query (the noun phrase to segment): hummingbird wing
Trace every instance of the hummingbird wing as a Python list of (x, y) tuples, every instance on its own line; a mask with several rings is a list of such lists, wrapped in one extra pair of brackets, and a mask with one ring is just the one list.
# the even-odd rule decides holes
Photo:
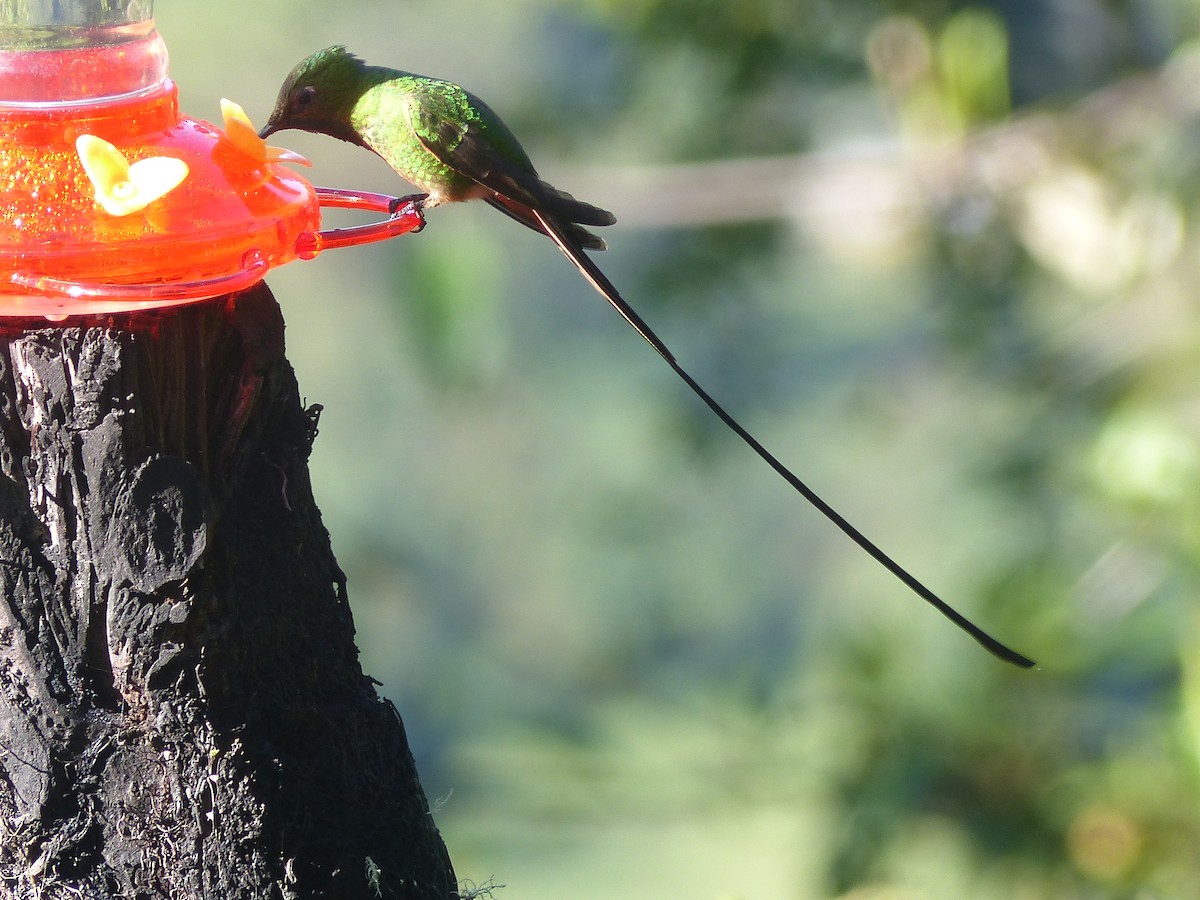
[[(532, 208), (516, 202), (503, 195), (493, 192), (493, 196), (485, 198), (485, 202), (527, 227), (542, 234), (548, 234)], [(582, 248), (599, 251), (607, 250), (607, 245), (604, 239), (576, 224), (555, 218), (557, 226)]]
[(605, 248), (603, 240), (579, 226), (586, 225), (607, 226), (616, 221), (612, 213), (581, 201), (540, 179), (526, 153), (512, 133), (484, 102), (455, 85), (441, 81), (421, 91), (410, 109), (410, 120), (414, 133), (425, 149), (443, 164), (490, 191), (493, 196), (486, 198), (491, 205), (535, 231), (546, 231), (531, 211), (538, 210), (559, 221), (566, 232), (583, 247), (600, 250)]

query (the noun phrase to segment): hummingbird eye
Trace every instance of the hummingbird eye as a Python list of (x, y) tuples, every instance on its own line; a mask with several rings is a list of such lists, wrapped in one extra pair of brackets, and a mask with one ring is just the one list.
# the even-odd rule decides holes
[(294, 99), (294, 103), (297, 108), (303, 108), (309, 105), (316, 98), (317, 90), (314, 86), (309, 85), (301, 89), (296, 95)]

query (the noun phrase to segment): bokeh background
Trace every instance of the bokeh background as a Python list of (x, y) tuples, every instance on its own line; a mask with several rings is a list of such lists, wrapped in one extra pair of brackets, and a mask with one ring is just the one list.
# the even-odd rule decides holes
[[(1200, 619), (1200, 4), (1194, 0), (923, 0), (533, 0), (158, 2), (156, 14), (188, 114), (219, 121), (218, 97), (235, 98), (261, 124), (289, 68), (312, 49), (342, 41), (368, 60), (452, 79), (481, 94), (512, 125), (549, 181), (618, 214), (600, 263), (696, 377), (775, 452), (904, 565), (985, 627), (1041, 663), (1031, 674), (996, 662), (847, 542), (723, 428), (546, 242), (480, 204), (436, 210), (423, 234), (291, 265), (272, 275), (303, 395), (325, 407), (312, 461), (315, 490), (350, 585), (364, 665), (398, 706), (460, 878), (518, 898), (1072, 898), (1200, 896)], [(371, 154), (331, 140), (287, 132), (275, 140), (313, 158), (315, 183), (401, 193), (407, 189)]]

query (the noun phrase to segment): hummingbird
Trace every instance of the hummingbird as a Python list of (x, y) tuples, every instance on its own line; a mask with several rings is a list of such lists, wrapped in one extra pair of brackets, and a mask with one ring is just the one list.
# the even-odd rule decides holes
[(613, 213), (581, 201), (542, 180), (521, 144), (495, 112), (481, 99), (452, 82), (368, 64), (340, 45), (317, 51), (298, 63), (286, 78), (260, 138), (289, 128), (326, 135), (364, 147), (376, 154), (420, 193), (398, 198), (390, 205), (393, 216), (410, 207), (420, 214), (442, 204), (479, 199), (527, 227), (549, 238), (602, 297), (639, 333), (710, 410), (809, 503), (894, 576), (999, 659), (1029, 669), (1036, 663), (998, 641), (950, 606), (872, 542), (774, 456), (697, 383), (586, 253), (606, 249), (605, 241), (587, 228), (615, 225)]

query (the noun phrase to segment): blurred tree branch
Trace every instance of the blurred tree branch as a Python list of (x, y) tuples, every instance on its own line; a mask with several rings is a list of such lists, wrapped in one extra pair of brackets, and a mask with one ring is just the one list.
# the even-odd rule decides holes
[(1040, 173), (1031, 163), (1044, 167), (1073, 158), (1101, 159), (1171, 128), (1181, 128), (1200, 113), (1200, 51), (1181, 57), (1156, 72), (1135, 75), (1084, 96), (1062, 111), (1035, 111), (968, 134), (853, 145), (794, 155), (737, 159), (657, 167), (555, 166), (554, 177), (583, 196), (598, 197), (617, 212), (622, 226), (646, 228), (685, 228), (759, 221), (791, 221), (818, 228), (846, 222), (872, 228), (867, 219), (902, 220), (925, 216), (945, 197), (981, 190), (998, 197), (1010, 197)]

